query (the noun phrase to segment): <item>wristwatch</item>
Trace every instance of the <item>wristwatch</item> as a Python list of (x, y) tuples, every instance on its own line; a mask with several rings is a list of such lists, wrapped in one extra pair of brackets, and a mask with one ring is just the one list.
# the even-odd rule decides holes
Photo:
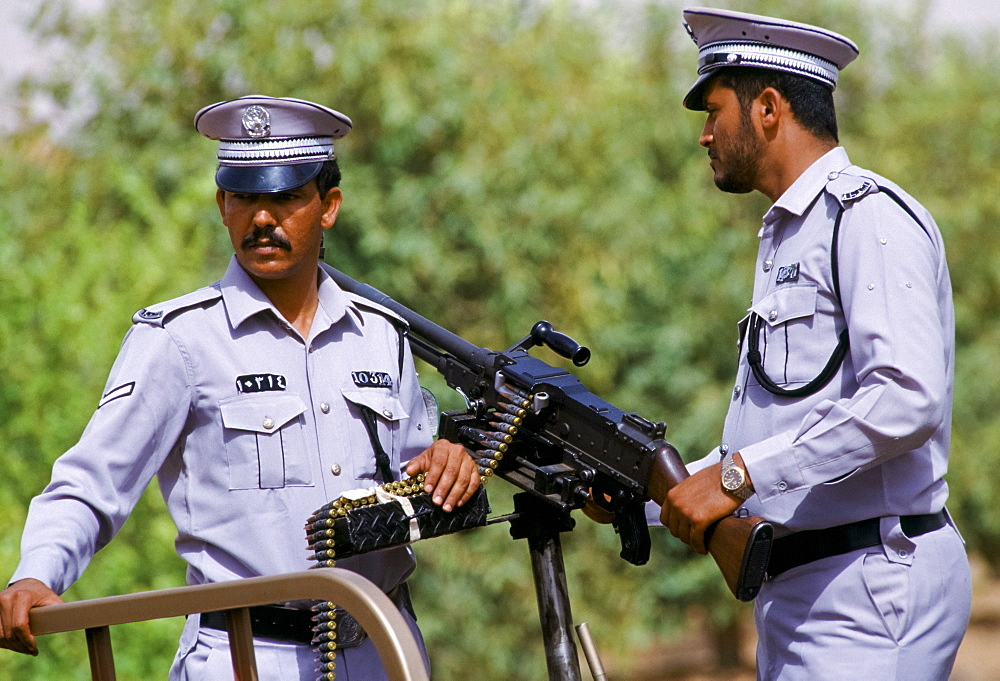
[(721, 483), (724, 490), (745, 501), (755, 493), (747, 483), (747, 478), (745, 470), (741, 467), (735, 464), (732, 453), (727, 453), (722, 460)]

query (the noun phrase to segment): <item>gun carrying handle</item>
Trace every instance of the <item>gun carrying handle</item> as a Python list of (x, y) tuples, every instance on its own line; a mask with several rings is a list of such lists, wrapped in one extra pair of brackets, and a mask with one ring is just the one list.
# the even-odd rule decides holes
[[(732, 593), (741, 601), (750, 601), (756, 597), (765, 576), (774, 528), (763, 518), (730, 516), (719, 521), (710, 528), (706, 536), (706, 544), (708, 551), (719, 567)], [(664, 443), (655, 452), (648, 488), (649, 495), (658, 504), (662, 505), (670, 489), (688, 477), (687, 471), (676, 449), (668, 443)]]
[(545, 345), (561, 356), (571, 360), (577, 366), (585, 366), (591, 358), (591, 351), (585, 346), (580, 345), (572, 338), (564, 334), (554, 331), (553, 326), (548, 322), (543, 320), (536, 323), (533, 327), (528, 339), (536, 345)]

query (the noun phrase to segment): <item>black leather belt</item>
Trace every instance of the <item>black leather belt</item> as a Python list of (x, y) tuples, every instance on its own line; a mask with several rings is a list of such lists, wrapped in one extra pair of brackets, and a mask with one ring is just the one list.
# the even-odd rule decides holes
[[(768, 578), (771, 579), (790, 569), (818, 560), (881, 544), (880, 518), (872, 518), (856, 522), (819, 530), (806, 530), (773, 540), (767, 571)], [(943, 527), (947, 522), (947, 513), (943, 510), (933, 514), (900, 516), (900, 524), (905, 535), (912, 538)]]
[[(308, 645), (312, 643), (314, 635), (313, 628), (317, 624), (313, 621), (314, 611), (274, 605), (248, 607), (252, 633), (255, 638), (265, 638)], [(337, 608), (337, 648), (349, 648), (359, 645), (368, 635), (349, 612)], [(225, 612), (221, 611), (201, 613), (200, 626), (226, 632), (227, 628)], [(403, 583), (387, 594), (397, 607), (405, 608), (412, 613), (407, 585)]]

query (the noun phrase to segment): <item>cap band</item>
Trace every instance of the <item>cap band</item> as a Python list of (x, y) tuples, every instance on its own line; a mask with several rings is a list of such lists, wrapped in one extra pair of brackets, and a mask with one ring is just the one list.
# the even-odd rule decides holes
[(758, 43), (734, 42), (708, 44), (700, 49), (698, 73), (703, 75), (728, 66), (757, 67), (781, 70), (813, 78), (834, 89), (839, 78), (839, 70), (835, 64), (817, 56), (794, 50)]
[(258, 140), (220, 140), (218, 160), (221, 165), (234, 166), (262, 166), (278, 164), (290, 164), (320, 162), (335, 158), (332, 137), (319, 136), (315, 137), (277, 138)]

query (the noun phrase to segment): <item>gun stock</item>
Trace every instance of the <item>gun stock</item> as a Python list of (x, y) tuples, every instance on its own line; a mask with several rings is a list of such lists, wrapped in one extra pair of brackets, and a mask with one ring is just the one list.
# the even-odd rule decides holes
[[(706, 539), (706, 547), (722, 573), (729, 589), (740, 601), (751, 601), (756, 597), (765, 574), (773, 535), (773, 527), (762, 518), (730, 516), (719, 521), (709, 529)], [(666, 444), (655, 452), (648, 485), (649, 496), (653, 501), (662, 506), (670, 489), (689, 476), (679, 455), (673, 446)]]

